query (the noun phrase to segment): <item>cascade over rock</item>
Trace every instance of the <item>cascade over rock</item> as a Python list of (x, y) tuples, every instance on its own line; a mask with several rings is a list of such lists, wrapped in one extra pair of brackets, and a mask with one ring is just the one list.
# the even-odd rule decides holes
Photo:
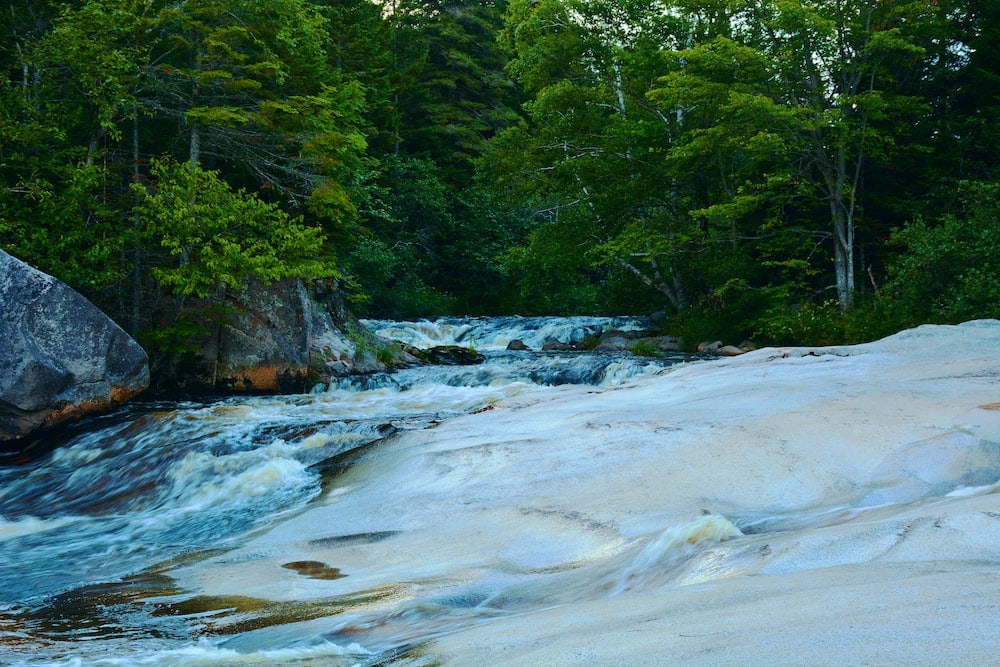
[(149, 370), (146, 352), (116, 324), (81, 295), (63, 283), (0, 250), (0, 363), (0, 442), (22, 439), (36, 431), (87, 415), (106, 411), (142, 392), (149, 385)]

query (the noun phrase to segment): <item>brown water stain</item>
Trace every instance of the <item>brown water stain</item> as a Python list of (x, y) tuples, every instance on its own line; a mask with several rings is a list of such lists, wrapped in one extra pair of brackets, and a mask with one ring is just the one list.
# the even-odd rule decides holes
[(200, 595), (165, 605), (155, 612), (153, 616), (179, 616), (196, 618), (203, 632), (226, 634), (235, 634), (277, 625), (305, 621), (323, 617), (339, 615), (347, 611), (355, 611), (361, 607), (401, 597), (407, 593), (406, 587), (395, 585), (343, 595), (306, 601), (274, 601), (246, 596), (233, 595), (219, 596)]
[[(0, 653), (5, 649), (25, 651), (67, 643), (101, 639), (143, 640), (151, 637), (186, 640), (208, 634), (228, 634), (336, 615), (407, 598), (411, 593), (408, 586), (397, 584), (340, 595), (303, 601), (276, 601), (237, 595), (187, 595), (172, 578), (154, 569), (124, 578), (120, 581), (86, 586), (53, 596), (38, 606), (0, 610)], [(287, 564), (309, 577), (314, 568), (322, 578), (332, 578), (339, 571), (322, 563), (303, 561)], [(191, 557), (175, 560), (184, 563)]]
[(145, 600), (171, 596), (180, 593), (170, 578), (156, 572), (148, 572), (127, 577), (119, 582), (89, 585), (53, 596), (40, 606), (22, 608), (0, 614), (0, 630), (5, 631), (0, 646), (15, 643), (45, 645), (60, 641), (72, 642), (97, 639), (137, 639), (154, 636), (182, 638), (188, 635), (184, 629), (172, 627), (151, 627), (132, 624), (129, 611), (140, 611), (147, 608)]
[(294, 570), (299, 574), (313, 579), (332, 580), (346, 577), (339, 568), (332, 567), (323, 562), (317, 561), (307, 560), (305, 561), (296, 561), (283, 564), (283, 568)]
[(991, 403), (978, 406), (979, 409), (994, 411), (1000, 411), (1000, 402)]

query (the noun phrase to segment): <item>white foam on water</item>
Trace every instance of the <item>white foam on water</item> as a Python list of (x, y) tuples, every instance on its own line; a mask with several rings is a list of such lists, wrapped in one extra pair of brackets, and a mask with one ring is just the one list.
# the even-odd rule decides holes
[(61, 517), (50, 519), (43, 519), (31, 516), (26, 516), (13, 520), (8, 520), (0, 516), (0, 541), (10, 540), (26, 536), (39, 534), (62, 527), (79, 520), (79, 517)]
[(578, 316), (574, 317), (507, 317), (474, 319), (466, 318), (442, 318), (409, 322), (378, 320), (362, 320), (362, 324), (381, 337), (399, 341), (424, 349), (437, 346), (456, 345), (481, 350), (504, 350), (513, 339), (522, 340), (530, 349), (539, 350), (547, 342), (569, 343), (581, 341), (588, 336), (609, 329), (628, 331), (641, 330), (650, 327), (647, 319), (636, 317), (600, 317)]
[(302, 449), (311, 449), (324, 447), (336, 442), (343, 442), (353, 439), (348, 436), (353, 434), (338, 434), (334, 435), (330, 434), (321, 433), (311, 435), (305, 438), (301, 443)]
[(36, 667), (120, 667), (137, 666), (160, 667), (234, 667), (248, 665), (278, 665), (317, 664), (313, 661), (321, 660), (324, 666), (337, 667), (361, 664), (357, 661), (373, 654), (355, 642), (344, 646), (327, 640), (309, 646), (266, 649), (249, 652), (240, 652), (227, 648), (207, 639), (201, 639), (198, 643), (172, 649), (157, 651), (146, 654), (87, 659), (75, 658), (59, 662), (42, 662), (28, 661), (12, 664)]
[(520, 394), (526, 391), (538, 390), (537, 386), (517, 381), (504, 381), (482, 386), (458, 386), (442, 383), (420, 383), (405, 391), (396, 386), (373, 389), (361, 392), (338, 390), (322, 395), (324, 401), (336, 402), (341, 400), (350, 401), (357, 419), (380, 419), (391, 420), (423, 415), (438, 417), (453, 416), (475, 411), (488, 405)]
[(444, 320), (405, 322), (368, 320), (361, 323), (374, 329), (375, 333), (385, 338), (396, 340), (421, 348), (456, 344), (471, 328), (470, 324), (456, 324)]
[(205, 452), (193, 452), (184, 457), (169, 473), (177, 505), (187, 510), (226, 506), (250, 498), (264, 497), (289, 487), (293, 488), (316, 483), (314, 477), (308, 473), (304, 464), (291, 458), (269, 457), (266, 449), (220, 456)]
[(1000, 492), (1000, 480), (997, 483), (985, 485), (960, 487), (946, 494), (946, 497), (968, 497), (991, 494)]
[(601, 385), (610, 387), (618, 386), (635, 377), (655, 374), (663, 370), (663, 366), (658, 364), (644, 363), (638, 363), (633, 360), (627, 361), (618, 361), (610, 364), (605, 368)]
[(90, 463), (104, 455), (105, 451), (100, 448), (74, 447), (64, 447), (55, 451), (52, 456), (53, 463), (85, 464)]

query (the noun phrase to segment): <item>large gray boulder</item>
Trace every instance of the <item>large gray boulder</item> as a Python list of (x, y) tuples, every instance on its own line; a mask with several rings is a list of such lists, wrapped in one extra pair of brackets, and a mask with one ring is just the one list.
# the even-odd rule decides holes
[(0, 250), (0, 443), (20, 439), (36, 431), (90, 414), (107, 411), (142, 392), (149, 385), (149, 369), (145, 351), (117, 325), (86, 299), (63, 283)]

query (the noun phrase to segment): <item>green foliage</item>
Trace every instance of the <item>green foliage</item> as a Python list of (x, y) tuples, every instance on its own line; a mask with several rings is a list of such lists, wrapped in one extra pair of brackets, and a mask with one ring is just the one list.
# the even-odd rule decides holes
[(429, 286), (419, 274), (419, 262), (411, 252), (412, 248), (405, 246), (391, 247), (372, 235), (364, 235), (355, 243), (346, 259), (351, 272), (352, 283), (364, 291), (356, 291), (349, 297), (357, 313), (366, 315), (393, 318), (410, 319), (452, 312), (453, 304), (451, 297)]
[(700, 342), (720, 340), (732, 343), (753, 338), (758, 319), (776, 304), (787, 302), (787, 296), (782, 289), (768, 288), (754, 288), (745, 279), (735, 278), (721, 284), (718, 289), (702, 292), (695, 304), (671, 315), (666, 330), (680, 337), (688, 349), (694, 350)]
[(337, 273), (330, 262), (322, 260), (324, 239), (321, 229), (306, 226), (277, 207), (243, 191), (233, 191), (215, 172), (205, 171), (192, 164), (154, 161), (151, 168), (153, 183), (151, 188), (138, 183), (132, 187), (138, 201), (136, 209), (140, 220), (139, 237), (147, 241), (158, 241), (166, 256), (151, 271), (160, 285), (179, 296), (210, 297), (223, 288), (239, 289), (246, 280), (252, 278), (266, 283), (285, 278), (316, 278), (333, 276)]
[(844, 338), (843, 325), (843, 315), (836, 299), (832, 299), (818, 303), (809, 302), (796, 306), (779, 305), (759, 318), (754, 334), (754, 340), (779, 345), (826, 345), (842, 342)]
[(511, 312), (517, 300), (512, 281), (501, 260), (503, 253), (523, 239), (524, 219), (518, 208), (508, 208), (484, 191), (471, 188), (457, 193), (449, 187), (441, 170), (430, 160), (407, 157), (387, 157), (368, 176), (359, 208), (360, 233), (353, 238), (344, 262), (356, 286), (353, 301), (363, 303), (366, 313), (382, 317), (427, 316), (449, 312), (482, 313)]
[(500, 36), (501, 44), (516, 56), (507, 65), (507, 70), (530, 93), (535, 93), (560, 80), (575, 84), (592, 76), (581, 61), (581, 55), (585, 50), (588, 36), (585, 29), (573, 17), (579, 3), (562, 2), (557, 0), (545, 0), (541, 2), (530, 0), (511, 0), (507, 10), (505, 27)]
[[(508, 254), (521, 279), (522, 291), (536, 299), (563, 292), (557, 280), (575, 286), (565, 291), (569, 299), (588, 283), (599, 294), (616, 270), (632, 274), (677, 313), (676, 327), (804, 341), (846, 335), (842, 317), (829, 314), (827, 290), (835, 288), (840, 310), (848, 311), (858, 290), (860, 239), (884, 236), (883, 222), (866, 217), (864, 187), (869, 169), (879, 178), (921, 148), (913, 132), (930, 110), (912, 81), (954, 52), (928, 51), (945, 31), (936, 8), (928, 3), (802, 0), (636, 3), (629, 0), (587, 2), (511, 1), (501, 39), (513, 54), (508, 69), (529, 94), (526, 122), (495, 137), (485, 155), (483, 171), (511, 199), (535, 203), (537, 227), (518, 251)], [(897, 215), (896, 211), (872, 208), (876, 215)], [(873, 250), (884, 258), (884, 245)]]
[(876, 340), (892, 334), (916, 324), (902, 308), (899, 302), (891, 300), (882, 295), (870, 294), (860, 300), (856, 308), (849, 313), (842, 315), (839, 322), (843, 333), (842, 343), (853, 344)]
[(428, 281), (434, 264), (439, 260), (437, 242), (440, 227), (450, 215), (447, 191), (434, 164), (426, 160), (386, 157), (377, 169), (368, 174), (359, 213), (362, 230), (353, 240), (346, 258), (347, 270), (362, 293), (353, 295), (355, 303), (365, 302), (369, 314), (404, 317), (429, 315), (448, 304), (448, 296), (431, 287)]
[(503, 257), (504, 269), (517, 280), (523, 302), (530, 305), (527, 312), (531, 314), (567, 314), (597, 312), (601, 310), (600, 295), (593, 274), (597, 273), (585, 260), (581, 262), (581, 253), (576, 241), (577, 228), (572, 218), (567, 217), (560, 221), (549, 222), (530, 232), (527, 245), (513, 248)]
[(400, 146), (410, 155), (433, 160), (446, 183), (458, 187), (468, 187), (473, 177), (473, 163), (480, 153), (486, 140), (499, 130), (517, 122), (515, 88), (503, 70), (505, 58), (494, 38), (501, 25), (502, 3), (473, 0), (402, 0), (397, 8), (396, 56), (406, 63), (406, 84), (398, 90), (398, 111), (401, 117)]
[(139, 339), (145, 349), (153, 353), (153, 363), (163, 363), (168, 361), (192, 361), (197, 351), (199, 343), (209, 338), (215, 327), (225, 322), (232, 313), (229, 309), (222, 308), (220, 304), (214, 304), (210, 307), (182, 310), (173, 321), (139, 333)]
[(334, 275), (333, 247), (356, 305), (374, 315), (408, 317), (454, 312), (576, 313), (670, 310), (674, 329), (690, 343), (755, 336), (765, 342), (859, 340), (921, 322), (997, 316), (997, 153), (1000, 149), (1000, 10), (988, 0), (870, 2), (866, 0), (404, 0), (381, 4), (360, 0), (191, 0), (180, 3), (90, 0), (11, 4), (0, 27), (0, 245), (85, 292), (133, 330), (177, 325), (173, 337), (197, 339), (201, 315), (186, 312), (192, 296), (214, 297), (245, 280)]
[(108, 133), (114, 138), (120, 138), (120, 122), (132, 116), (137, 102), (136, 95), (142, 68), (148, 60), (149, 37), (147, 33), (152, 24), (151, 5), (144, 0), (128, 0), (122, 1), (92, 0), (75, 9), (66, 6), (52, 29), (40, 43), (36, 55), (45, 64), (65, 73), (64, 77), (54, 78), (45, 85), (59, 86), (63, 103), (68, 107), (79, 101), (89, 108), (87, 121), (95, 124), (90, 130), (96, 134)]
[(663, 356), (662, 351), (654, 344), (648, 341), (640, 340), (635, 342), (635, 344), (630, 347), (630, 352), (636, 356), (653, 357), (659, 357)]
[(603, 284), (621, 284), (618, 274), (630, 274), (662, 293), (675, 309), (687, 305), (683, 256), (696, 232), (691, 217), (678, 205), (685, 194), (675, 187), (661, 155), (671, 145), (672, 121), (649, 105), (646, 95), (660, 65), (662, 45), (670, 42), (678, 21), (666, 14), (651, 14), (638, 3), (568, 3), (554, 2), (511, 2), (503, 38), (514, 54), (508, 69), (534, 98), (524, 104), (529, 120), (496, 136), (484, 157), (482, 169), (510, 201), (531, 206), (534, 229), (519, 251), (509, 254), (508, 266), (519, 276), (523, 296), (543, 308), (563, 307), (586, 310), (602, 307)]
[(459, 312), (473, 314), (492, 314), (515, 313), (522, 310), (522, 304), (514, 288), (514, 282), (503, 261), (506, 252), (523, 241), (529, 227), (525, 207), (506, 207), (503, 201), (483, 190), (471, 188), (459, 194), (450, 207), (451, 215), (444, 218), (438, 230), (439, 259), (434, 268), (431, 280), (438, 288), (454, 297), (454, 308)]
[(734, 325), (728, 313), (715, 309), (690, 308), (674, 313), (668, 320), (666, 330), (680, 339), (688, 351), (696, 351), (698, 344), (704, 341), (738, 341), (747, 337), (743, 328)]
[(955, 323), (970, 319), (1000, 317), (1000, 193), (1000, 183), (967, 182), (962, 184), (955, 210), (930, 223), (920, 218), (913, 220), (894, 233), (892, 239), (903, 251), (890, 266), (891, 281), (886, 287), (886, 297), (908, 314), (908, 325), (925, 321)]
[(345, 336), (353, 343), (357, 355), (372, 354), (379, 363), (390, 365), (398, 359), (399, 353), (399, 344), (395, 342), (389, 342), (375, 336), (370, 332), (359, 326), (348, 322), (344, 330)]
[(121, 280), (129, 268), (121, 262), (121, 254), (131, 241), (128, 230), (123, 231), (112, 201), (106, 196), (107, 174), (103, 168), (84, 164), (57, 169), (43, 176), (40, 172), (32, 181), (19, 183), (14, 189), (0, 194), (0, 244), (31, 264), (47, 268), (50, 273), (94, 297), (105, 287)]

